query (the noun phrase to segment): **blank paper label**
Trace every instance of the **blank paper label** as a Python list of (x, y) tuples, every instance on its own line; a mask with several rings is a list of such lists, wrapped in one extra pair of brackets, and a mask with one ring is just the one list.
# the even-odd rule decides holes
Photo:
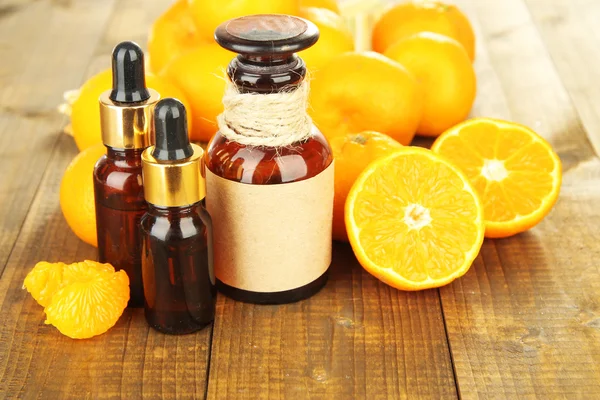
[(206, 172), (207, 195), (206, 204), (213, 221), (215, 276), (227, 285), (244, 290), (266, 293), (283, 291), (301, 287), (314, 281), (326, 271), (331, 262), (334, 167), (333, 163), (317, 176), (303, 181), (283, 184), (263, 185), (253, 185), (230, 181), (213, 174), (207, 167)]

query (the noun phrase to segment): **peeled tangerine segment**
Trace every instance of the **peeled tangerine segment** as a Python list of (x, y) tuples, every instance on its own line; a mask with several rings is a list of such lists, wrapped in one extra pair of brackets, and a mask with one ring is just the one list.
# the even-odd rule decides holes
[(359, 177), (350, 194), (346, 210), (352, 245), (359, 260), (368, 271), (392, 286), (407, 290), (415, 290), (441, 286), (464, 274), (469, 268), (480, 249), (483, 239), (483, 220), (481, 204), (474, 190), (459, 170), (428, 150), (408, 147), (374, 163)]
[(53, 263), (43, 261), (36, 264), (36, 266), (29, 272), (24, 281), (23, 288), (27, 290), (32, 296), (41, 306), (46, 307), (50, 302), (55, 292), (59, 290), (62, 284), (63, 269), (67, 265), (61, 262)]
[(47, 318), (46, 324), (52, 324), (62, 333), (72, 338), (79, 339), (89, 338), (103, 333), (115, 325), (127, 305), (129, 298), (129, 281), (125, 271), (119, 271), (111, 275), (99, 277), (86, 282), (75, 282), (63, 288), (55, 294), (50, 304), (45, 310)]
[(72, 264), (39, 262), (25, 279), (24, 286), (41, 305), (45, 306), (46, 324), (52, 324), (63, 334), (75, 339), (89, 338), (103, 333), (115, 325), (127, 305), (129, 298), (129, 278), (124, 271), (115, 272), (114, 268), (109, 264), (102, 264), (88, 260)]

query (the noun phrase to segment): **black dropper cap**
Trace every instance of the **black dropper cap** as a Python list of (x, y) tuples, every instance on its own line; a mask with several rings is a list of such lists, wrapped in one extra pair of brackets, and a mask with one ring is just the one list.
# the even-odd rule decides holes
[(114, 49), (112, 55), (112, 67), (113, 87), (109, 97), (112, 101), (120, 103), (137, 103), (142, 102), (150, 98), (150, 92), (146, 89), (145, 76), (144, 55), (142, 49), (135, 43), (131, 41), (126, 41), (118, 44)]
[(190, 157), (194, 152), (188, 137), (186, 111), (184, 106), (179, 100), (172, 98), (166, 98), (159, 101), (155, 108), (155, 146), (152, 155), (155, 159), (166, 161), (181, 160)]

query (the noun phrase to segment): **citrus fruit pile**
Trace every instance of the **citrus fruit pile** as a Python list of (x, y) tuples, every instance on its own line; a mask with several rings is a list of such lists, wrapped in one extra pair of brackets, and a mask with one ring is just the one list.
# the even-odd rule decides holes
[[(315, 123), (330, 140), (336, 161), (333, 236), (335, 240), (349, 241), (360, 264), (370, 273), (393, 287), (404, 290), (418, 290), (442, 286), (463, 275), (470, 267), (478, 253), (485, 237), (500, 238), (523, 232), (540, 222), (550, 211), (558, 197), (561, 181), (561, 166), (559, 158), (546, 141), (528, 128), (511, 122), (480, 118), (466, 120), (476, 96), (476, 76), (472, 63), (475, 58), (475, 36), (467, 17), (455, 6), (437, 0), (404, 1), (383, 12), (372, 30), (372, 51), (343, 53), (335, 56), (316, 74), (311, 91), (311, 115)], [(438, 137), (431, 150), (409, 146), (415, 135)]]
[[(234, 54), (217, 45), (213, 38), (214, 29), (228, 19), (255, 13), (282, 13), (300, 16), (314, 22), (321, 34), (318, 44), (300, 53), (313, 76), (335, 56), (354, 49), (354, 40), (342, 17), (337, 2), (333, 0), (238, 0), (234, 2), (225, 2), (214, 0), (176, 0), (163, 14), (158, 17), (150, 28), (148, 41), (146, 82), (147, 86), (156, 90), (163, 97), (173, 97), (182, 101), (186, 108), (190, 138), (197, 142), (207, 142), (217, 130), (216, 116), (222, 112), (222, 98), (225, 87), (225, 71)], [(104, 150), (101, 139), (98, 99), (101, 93), (111, 88), (113, 79), (109, 68), (89, 78), (79, 89), (64, 94), (68, 104), (62, 106), (62, 111), (70, 116), (71, 124), (65, 129), (72, 135), (81, 154), (73, 160), (65, 173), (61, 187), (61, 208), (69, 226), (79, 238), (89, 244), (97, 246), (92, 180), (91, 176), (94, 164)]]
[[(223, 111), (221, 101), (225, 86), (225, 69), (235, 54), (220, 47), (213, 39), (214, 30), (220, 24), (229, 19), (251, 14), (278, 13), (300, 16), (313, 22), (319, 29), (321, 34), (319, 42), (311, 48), (300, 53), (310, 70), (315, 72), (323, 68), (334, 55), (354, 50), (354, 40), (343, 19), (339, 14), (340, 10), (334, 0), (238, 0), (232, 3), (214, 0), (176, 0), (152, 25), (149, 32), (147, 86), (156, 90), (164, 97), (174, 97), (180, 99), (186, 107), (188, 118), (188, 128), (192, 141), (207, 142), (217, 130), (216, 116)], [(80, 151), (101, 141), (99, 120), (98, 98), (100, 94), (111, 87), (111, 70), (105, 70), (89, 79), (79, 90), (70, 93), (67, 100), (70, 104), (64, 110), (72, 116), (70, 130)]]
[[(162, 95), (179, 98), (187, 106), (191, 140), (207, 142), (217, 130), (216, 117), (223, 110), (221, 101), (225, 86), (225, 69), (234, 55), (213, 42), (213, 29), (228, 19), (256, 13), (282, 13), (300, 16), (314, 22), (322, 34), (316, 45), (300, 53), (310, 71), (311, 89), (309, 111), (314, 122), (331, 143), (336, 161), (333, 239), (350, 243), (361, 264), (372, 274), (395, 287), (412, 291), (443, 285), (466, 273), (478, 252), (484, 236), (497, 239), (522, 232), (539, 223), (548, 214), (558, 197), (561, 180), (561, 162), (548, 143), (530, 129), (507, 121), (477, 118), (466, 121), (476, 96), (475, 36), (468, 18), (455, 6), (439, 0), (404, 1), (385, 10), (371, 30), (371, 51), (354, 51), (354, 41), (342, 5), (333, 0), (238, 0), (232, 3), (215, 0), (176, 0), (152, 25), (149, 36), (147, 84)], [(93, 162), (102, 154), (97, 97), (112, 85), (108, 69), (89, 79), (70, 99), (71, 130), (81, 154), (69, 165), (61, 186), (61, 207), (70, 227), (83, 241), (96, 246), (92, 177)], [(409, 147), (415, 135), (437, 138), (431, 150)]]
[(45, 307), (46, 323), (55, 326), (62, 334), (75, 339), (86, 339), (103, 333), (115, 325), (126, 307), (129, 300), (129, 280), (127, 275), (123, 270), (116, 272), (110, 264), (102, 264), (87, 260), (73, 264), (40, 262), (26, 276), (23, 286), (41, 306)]
[(318, 72), (312, 87), (311, 114), (318, 128), (328, 137), (367, 130), (374, 130), (388, 135), (404, 145), (410, 144), (415, 134), (437, 137), (448, 128), (462, 121), (468, 116), (476, 95), (476, 78), (473, 66), (475, 36), (467, 17), (456, 6), (433, 0), (403, 2), (388, 9), (375, 24), (372, 31), (372, 51), (348, 53), (333, 56)]
[(527, 128), (514, 123), (484, 118), (478, 118), (467, 121), (448, 130), (437, 139), (431, 150), (408, 146), (398, 149), (368, 164), (353, 183), (345, 201), (345, 222), (350, 243), (361, 265), (373, 275), (394, 287), (405, 290), (417, 290), (442, 286), (466, 273), (479, 251), (484, 237), (501, 238), (522, 232), (536, 225), (548, 214), (558, 198), (561, 181), (561, 162), (546, 140)]

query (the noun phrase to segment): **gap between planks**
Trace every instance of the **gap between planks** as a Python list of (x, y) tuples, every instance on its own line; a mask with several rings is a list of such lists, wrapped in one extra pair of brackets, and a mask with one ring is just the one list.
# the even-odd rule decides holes
[[(568, 88), (558, 75), (556, 66), (548, 56), (548, 43), (543, 42), (523, 1), (483, 2), (464, 0), (457, 3), (471, 15), (479, 41), (477, 65), (480, 88), (477, 104), (497, 117), (516, 120), (535, 129), (552, 143), (563, 161), (564, 178), (561, 196), (553, 212), (537, 227), (526, 233), (502, 240), (486, 241), (476, 262), (466, 276), (440, 290), (460, 394), (465, 397), (583, 397), (600, 393), (600, 334), (596, 324), (600, 317), (599, 308), (592, 300), (600, 287), (600, 274), (593, 261), (600, 252), (598, 247), (600, 218), (592, 205), (599, 201), (600, 164), (569, 95)], [(542, 2), (535, 2), (536, 7), (542, 8)]]
[[(151, 397), (159, 395), (165, 390), (164, 396), (189, 389), (202, 398), (206, 390), (206, 362), (204, 356), (211, 346), (206, 340), (211, 330), (184, 338), (165, 337), (149, 330), (140, 312), (128, 310), (120, 322), (108, 333), (94, 340), (78, 342), (76, 346), (71, 346), (71, 341), (57, 334), (54, 328), (39, 323), (40, 315), (39, 306), (20, 288), (25, 269), (41, 259), (67, 261), (95, 257), (95, 250), (79, 241), (67, 227), (58, 207), (58, 189), (63, 170), (76, 152), (71, 139), (61, 134), (55, 140), (57, 144), (50, 153), (33, 200), (28, 205), (30, 209), (24, 219), (0, 280), (0, 305), (5, 322), (0, 331), (2, 338), (0, 345), (5, 351), (0, 352), (0, 367), (5, 372), (0, 377), (0, 393), (24, 396), (58, 397), (92, 395), (101, 397), (136, 393)], [(127, 14), (140, 17), (139, 8), (143, 6), (146, 13), (150, 7), (140, 0), (128, 0), (119, 3), (119, 12), (107, 15), (108, 26), (100, 27), (105, 33), (100, 35), (95, 54), (91, 54), (88, 72), (95, 72), (94, 60), (105, 66), (111, 48), (117, 40), (132, 39), (144, 40), (147, 23), (131, 25)], [(145, 33), (134, 38), (135, 32), (141, 25)], [(174, 356), (166, 354), (167, 350), (176, 352)], [(114, 2), (103, 5), (113, 7)]]
[[(112, 0), (95, 6), (94, 17), (85, 14), (85, 6), (71, 8), (72, 16), (64, 15), (49, 3), (24, 3), (13, 7), (0, 18), (0, 33), (5, 28), (11, 32), (2, 36), (11, 39), (12, 46), (0, 47), (8, 60), (3, 66), (8, 72), (2, 75), (2, 81), (11, 78), (0, 93), (0, 130), (1, 156), (0, 171), (5, 177), (0, 184), (0, 199), (2, 206), (0, 213), (3, 234), (0, 240), (0, 279), (13, 251), (27, 216), (44, 178), (48, 174), (47, 167), (56, 151), (66, 118), (56, 112), (62, 89), (70, 85), (77, 87), (105, 31), (114, 9), (116, 1)], [(104, 17), (101, 25), (92, 30), (84, 30), (76, 41), (52, 46), (49, 36), (40, 31), (38, 36), (31, 34), (31, 24), (41, 31), (54, 28), (52, 21), (52, 13), (60, 15), (61, 24), (68, 22), (67, 27), (78, 31), (86, 21)], [(26, 53), (19, 52), (20, 56), (9, 53), (17, 41), (25, 37), (33, 37), (18, 46), (31, 48)], [(45, 76), (49, 87), (42, 85), (38, 76)], [(54, 68), (53, 77), (39, 73), (46, 67), (46, 74)], [(72, 53), (80, 46), (79, 52), (88, 55), (76, 57)], [(79, 80), (74, 79), (78, 69), (81, 75)], [(51, 23), (35, 23), (36, 18)], [(9, 75), (11, 70), (20, 72), (13, 76)], [(43, 64), (38, 61), (45, 58), (49, 60)], [(13, 135), (14, 130), (20, 132), (18, 136)], [(32, 51), (41, 47), (44, 51)], [(93, 45), (87, 45), (87, 41), (92, 41)], [(37, 13), (30, 7), (37, 7)], [(10, 27), (16, 25), (16, 30)], [(37, 53), (37, 57), (30, 56)]]

